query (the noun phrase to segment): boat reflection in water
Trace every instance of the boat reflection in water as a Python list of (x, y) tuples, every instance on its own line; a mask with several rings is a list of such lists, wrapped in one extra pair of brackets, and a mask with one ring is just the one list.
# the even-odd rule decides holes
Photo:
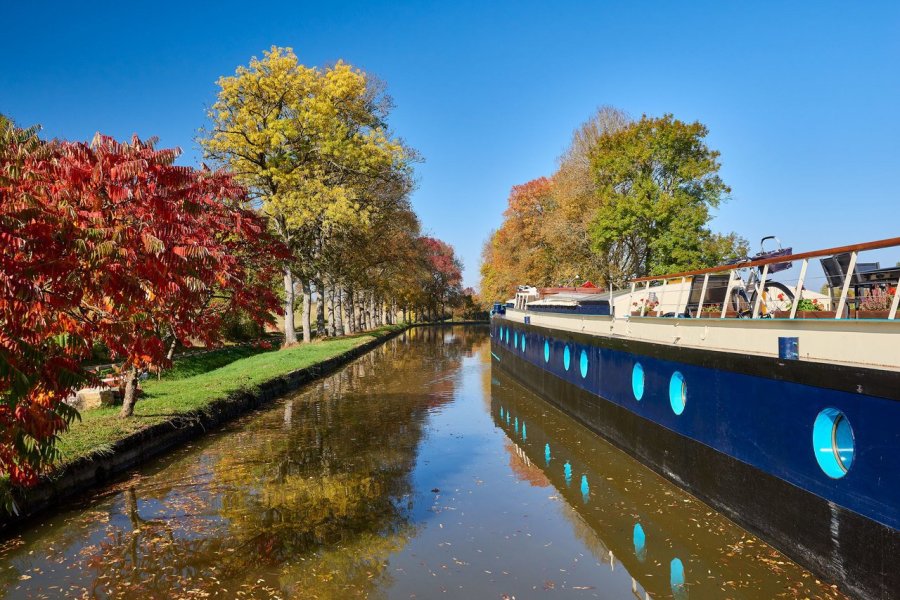
[[(579, 536), (592, 548), (598, 560), (607, 564), (612, 571), (623, 569), (630, 575), (631, 593), (636, 598), (772, 598), (792, 595), (821, 597), (840, 594), (815, 585), (808, 573), (718, 513), (603, 440), (566, 415), (535, 396), (502, 371), (494, 370), (491, 385), (491, 409), (495, 424), (508, 435), (513, 458), (521, 462), (521, 471), (538, 471), (542, 479), (555, 488), (569, 506), (563, 506)], [(608, 597), (628, 597), (627, 590), (617, 590)]]

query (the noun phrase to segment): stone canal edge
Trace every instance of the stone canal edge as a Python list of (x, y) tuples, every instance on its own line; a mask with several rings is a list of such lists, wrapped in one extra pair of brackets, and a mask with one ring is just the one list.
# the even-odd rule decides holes
[(49, 510), (63, 508), (65, 502), (101, 485), (107, 484), (128, 471), (189, 441), (198, 438), (255, 409), (259, 408), (304, 385), (333, 373), (341, 367), (397, 336), (415, 327), (446, 327), (458, 325), (487, 325), (481, 321), (426, 324), (412, 324), (399, 329), (378, 334), (376, 338), (329, 359), (269, 380), (252, 388), (243, 389), (211, 402), (202, 409), (179, 415), (131, 434), (115, 442), (110, 449), (80, 458), (42, 477), (34, 488), (14, 491), (18, 514), (0, 514), (0, 539), (9, 537), (34, 518)]

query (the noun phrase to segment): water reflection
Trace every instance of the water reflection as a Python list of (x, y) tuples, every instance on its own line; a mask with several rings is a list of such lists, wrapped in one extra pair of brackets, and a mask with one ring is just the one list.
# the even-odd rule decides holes
[(421, 328), (395, 339), (337, 373), (158, 462), (0, 546), (0, 588), (7, 597), (169, 598), (174, 597), (251, 598), (455, 597), (460, 598), (535, 597), (548, 590), (559, 596), (612, 598), (835, 597), (789, 561), (606, 444), (499, 372), (492, 368), (486, 328)]
[[(811, 575), (709, 508), (605, 442), (578, 423), (530, 393), (502, 371), (494, 377), (491, 392), (495, 422), (513, 440), (517, 432), (506, 425), (509, 418), (529, 422), (529, 440), (520, 440), (519, 449), (539, 464), (550, 482), (566, 500), (573, 529), (593, 551), (597, 560), (608, 563), (614, 572), (617, 563), (629, 574), (631, 593), (640, 598), (708, 598), (731, 597), (764, 598), (805, 596), (842, 597), (826, 585), (816, 583)], [(580, 474), (580, 486), (572, 488), (574, 473)], [(626, 597), (624, 593), (608, 597)]]

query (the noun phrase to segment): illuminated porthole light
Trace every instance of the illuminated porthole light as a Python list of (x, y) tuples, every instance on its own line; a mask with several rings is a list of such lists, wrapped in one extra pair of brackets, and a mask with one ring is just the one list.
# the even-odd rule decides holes
[(549, 341), (545, 341), (544, 348), (544, 356), (545, 362), (549, 363), (550, 357), (550, 346)]
[(586, 378), (588, 371), (588, 356), (586, 350), (581, 350), (580, 357), (580, 373), (582, 378)]
[(814, 422), (813, 429), (813, 447), (818, 464), (825, 474), (832, 478), (837, 479), (844, 477), (852, 465), (855, 451), (855, 441), (853, 431), (849, 421), (843, 413), (835, 408), (826, 408), (819, 413)]
[(639, 561), (643, 561), (646, 556), (646, 536), (641, 524), (636, 522), (633, 529), (633, 542), (635, 554)]
[(505, 342), (508, 346), (510, 340), (509, 339), (509, 328), (506, 328), (505, 333)]
[(639, 401), (641, 400), (644, 393), (645, 381), (644, 369), (639, 362), (634, 364), (632, 375), (632, 387), (635, 398)]
[(505, 328), (501, 327), (499, 329), (499, 338), (500, 342), (503, 342), (504, 334), (504, 329)]
[(681, 415), (684, 410), (686, 403), (686, 395), (687, 391), (685, 379), (681, 372), (675, 371), (670, 379), (669, 392), (671, 408), (676, 415)]
[(567, 344), (564, 349), (564, 367), (567, 372), (570, 368), (571, 364), (571, 354), (570, 349)]
[(514, 348), (518, 348), (518, 332), (514, 332), (513, 341), (514, 339)]
[(521, 337), (521, 349), (523, 353), (525, 352), (526, 348), (526, 337), (524, 333), (523, 333)]

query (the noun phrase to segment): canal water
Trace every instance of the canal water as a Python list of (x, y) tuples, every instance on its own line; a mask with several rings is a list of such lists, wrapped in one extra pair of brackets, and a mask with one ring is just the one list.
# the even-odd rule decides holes
[(0, 547), (0, 588), (8, 598), (488, 598), (501, 599), (556, 598), (832, 598), (841, 596), (791, 561), (558, 412), (504, 374), (492, 369), (487, 327), (418, 328), (392, 340), (337, 373), (135, 472), (132, 476), (41, 521)]

